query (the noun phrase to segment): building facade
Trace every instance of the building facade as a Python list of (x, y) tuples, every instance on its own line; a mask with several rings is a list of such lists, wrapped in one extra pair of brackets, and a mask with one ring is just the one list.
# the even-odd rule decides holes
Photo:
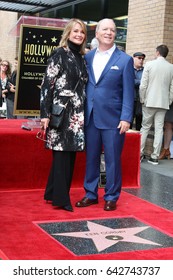
[(18, 38), (15, 36), (11, 36), (9, 33), (16, 23), (18, 19), (18, 13), (10, 12), (0, 11), (0, 23), (1, 21), (0, 28), (0, 58), (4, 60), (8, 60), (9, 62), (13, 64), (14, 60), (14, 59), (18, 53)]
[(128, 13), (128, 23), (127, 34), (126, 49), (127, 53), (132, 54), (136, 51), (143, 51), (146, 55), (146, 61), (154, 58), (155, 50), (157, 46), (161, 44), (165, 44), (169, 47), (169, 51), (168, 60), (173, 63), (172, 56), (173, 58), (173, 0), (129, 0)]
[[(173, 62), (173, 0), (124, 0), (120, 1), (112, 0), (89, 0), (78, 4), (59, 9), (55, 9), (52, 11), (46, 11), (40, 14), (41, 17), (63, 18), (78, 17), (85, 21), (90, 25), (104, 17), (114, 18), (122, 18), (125, 16), (127, 19), (127, 26), (118, 26), (118, 38), (122, 39), (125, 33), (126, 46), (125, 50), (130, 55), (137, 51), (143, 51), (146, 55), (146, 61), (154, 58), (155, 50), (156, 46), (160, 44), (167, 44), (170, 50), (168, 58), (169, 62)], [(18, 48), (19, 38), (13, 35), (13, 36), (9, 34), (10, 30), (15, 26), (20, 16), (20, 13), (0, 11), (0, 19), (2, 24), (0, 26), (0, 57), (3, 59), (7, 59), (12, 62), (14, 61), (14, 57), (18, 54)], [(90, 39), (94, 34), (92, 30), (92, 35), (89, 33)], [(126, 35), (123, 28), (127, 28)]]

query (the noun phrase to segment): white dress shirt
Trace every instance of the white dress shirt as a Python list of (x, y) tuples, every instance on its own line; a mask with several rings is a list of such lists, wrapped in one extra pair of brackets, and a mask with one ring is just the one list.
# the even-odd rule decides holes
[(114, 46), (109, 49), (105, 51), (100, 52), (98, 47), (97, 49), (93, 60), (93, 69), (95, 77), (96, 82), (98, 81), (101, 75), (101, 74), (109, 60), (116, 47), (117, 46), (113, 45)]

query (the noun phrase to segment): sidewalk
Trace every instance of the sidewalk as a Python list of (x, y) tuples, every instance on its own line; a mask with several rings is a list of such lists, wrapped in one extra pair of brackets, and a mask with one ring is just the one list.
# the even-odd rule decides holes
[(147, 158), (146, 160), (145, 158), (141, 164), (140, 173), (140, 177), (141, 187), (137, 189), (123, 189), (129, 193), (158, 206), (173, 212), (172, 194), (173, 192), (173, 159), (169, 160), (165, 159), (166, 160), (160, 160), (158, 165), (153, 165), (147, 162)]
[(160, 174), (165, 176), (172, 177), (173, 179), (173, 159), (167, 160), (168, 159), (163, 160), (159, 160), (159, 164), (158, 165), (154, 165), (147, 162), (147, 159), (144, 159), (141, 164), (141, 169), (143, 169)]

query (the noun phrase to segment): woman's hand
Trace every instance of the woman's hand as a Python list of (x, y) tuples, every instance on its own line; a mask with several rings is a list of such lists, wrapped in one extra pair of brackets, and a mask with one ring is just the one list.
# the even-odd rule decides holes
[(10, 83), (9, 84), (10, 88), (10, 92), (15, 93), (16, 90), (14, 85)]
[(5, 98), (6, 97), (6, 93), (9, 91), (7, 89), (3, 89), (5, 90), (2, 90), (2, 97)]
[(49, 124), (50, 120), (49, 118), (42, 118), (41, 121), (40, 125), (41, 123), (41, 128), (45, 130), (46, 130)]

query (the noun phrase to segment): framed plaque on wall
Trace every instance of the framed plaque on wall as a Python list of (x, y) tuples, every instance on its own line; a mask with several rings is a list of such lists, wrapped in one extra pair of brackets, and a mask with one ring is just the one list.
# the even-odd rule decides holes
[(50, 55), (54, 49), (58, 46), (61, 36), (63, 28), (48, 27), (28, 25), (21, 25), (20, 28), (19, 56), (17, 75), (16, 88), (14, 110), (14, 114), (16, 115), (39, 116), (40, 112), (40, 90), (41, 84), (45, 71), (47, 64), (47, 60)]

